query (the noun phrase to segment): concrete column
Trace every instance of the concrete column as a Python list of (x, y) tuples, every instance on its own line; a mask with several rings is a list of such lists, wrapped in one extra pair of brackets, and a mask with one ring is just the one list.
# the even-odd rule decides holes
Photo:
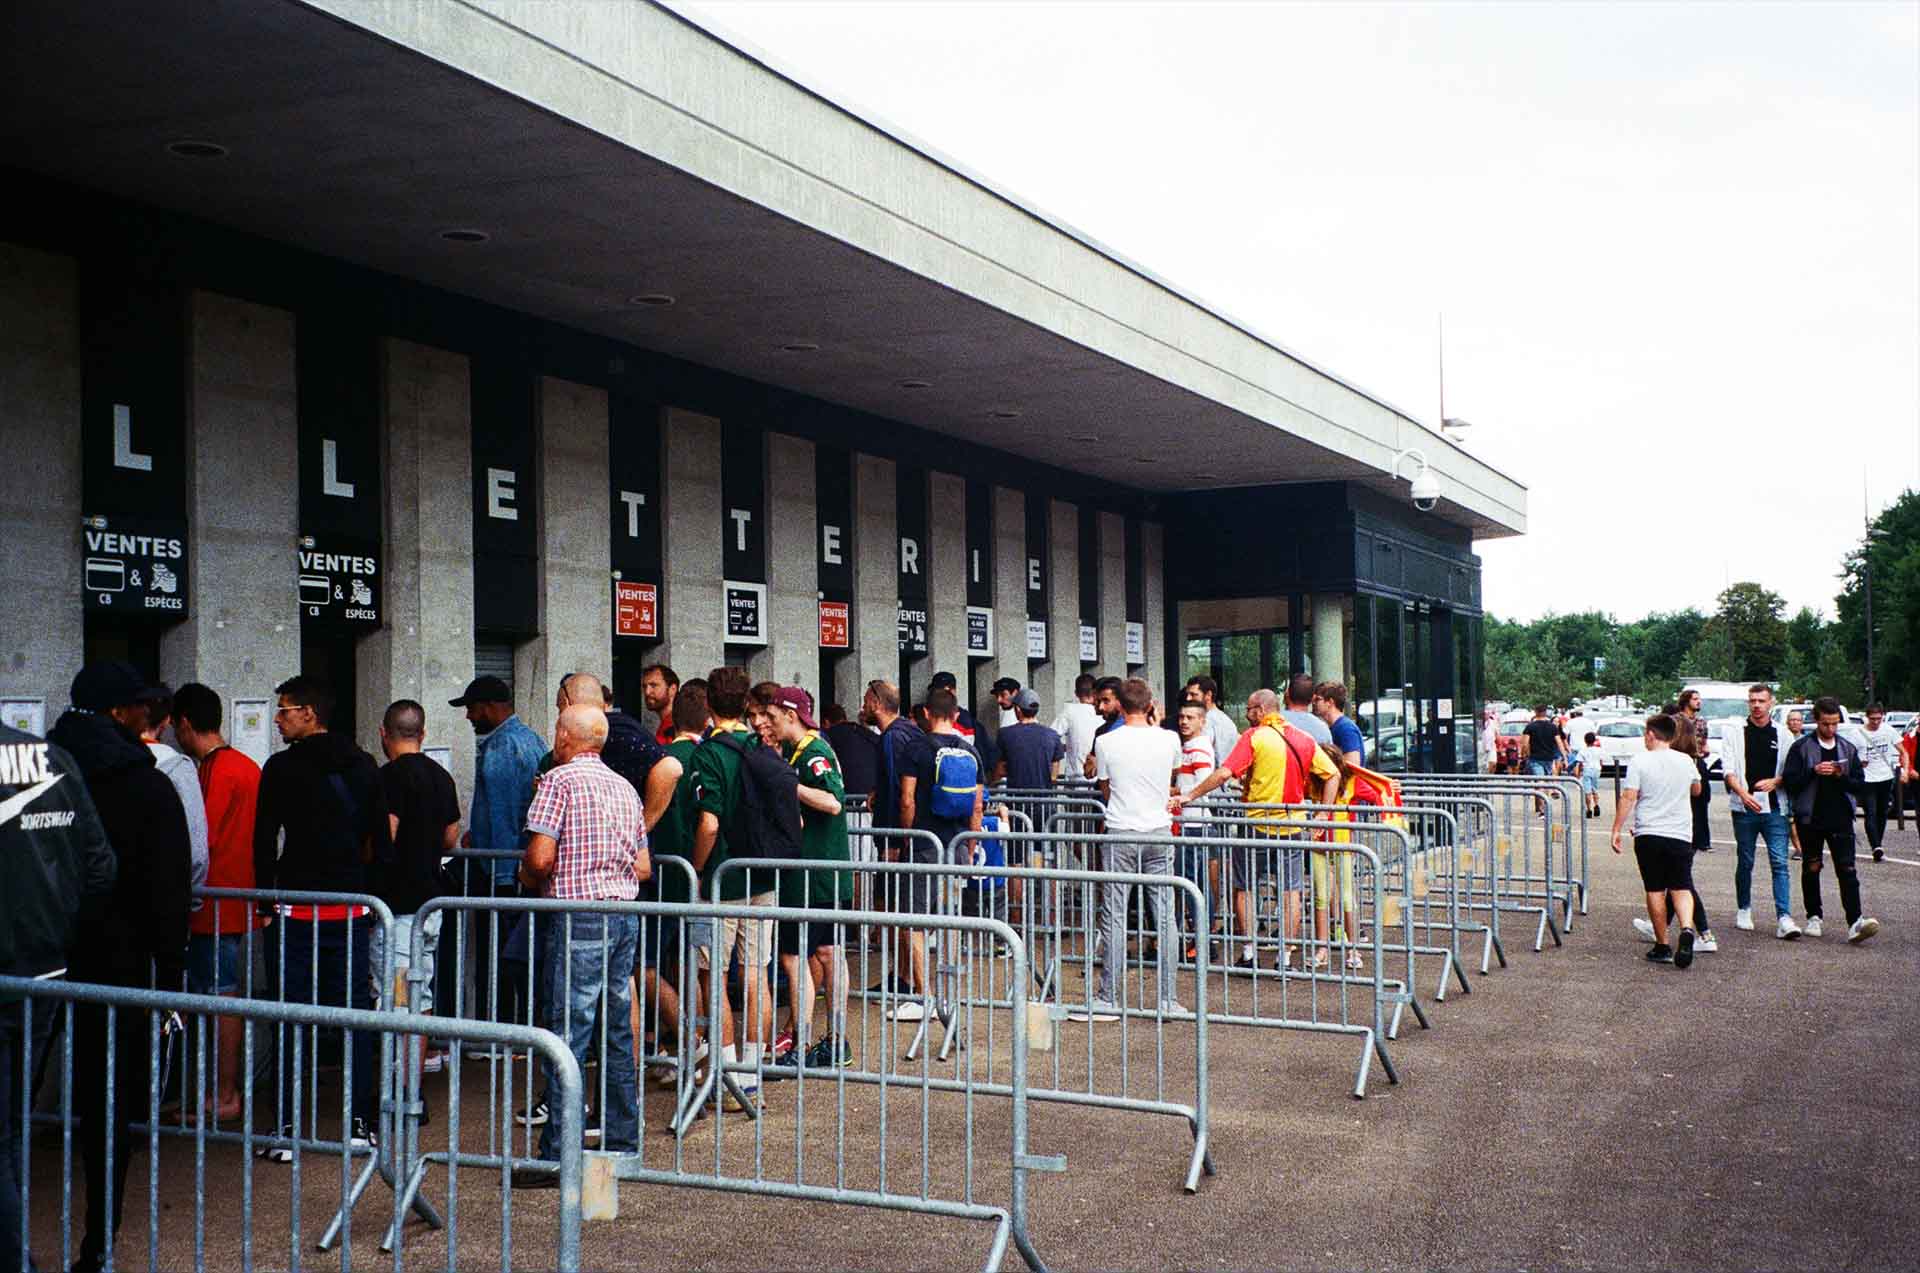
[[(1126, 677), (1130, 674), (1126, 659), (1125, 627), (1126, 621), (1126, 581), (1125, 518), (1116, 513), (1102, 511), (1099, 515), (1101, 580), (1100, 599), (1100, 614), (1096, 620), (1099, 632), (1100, 666), (1104, 674)], [(1157, 677), (1146, 675), (1150, 683), (1157, 683)]]
[(851, 713), (868, 680), (898, 681), (899, 669), (897, 629), (898, 565), (896, 467), (893, 461), (858, 453), (853, 458), (854, 507), (853, 550), (855, 585), (851, 632), (852, 657), (841, 662), (843, 684), (836, 689)]
[(1078, 535), (1078, 507), (1062, 500), (1049, 501), (1049, 540), (1051, 560), (1049, 635), (1049, 660), (1045, 667), (1035, 671), (1036, 689), (1046, 703), (1064, 703), (1071, 699), (1073, 682), (1081, 670), (1079, 658)]
[(813, 442), (773, 432), (767, 436), (769, 661), (771, 678), (785, 685), (814, 686), (819, 676), (818, 569), (818, 514), (815, 496), (815, 459)]
[(539, 601), (540, 635), (516, 651), (516, 704), (527, 724), (544, 736), (552, 733), (554, 696), (560, 676), (583, 670), (610, 679), (612, 671), (611, 638), (612, 617), (608, 465), (608, 401), (604, 390), (545, 376), (541, 383), (539, 438)]
[(474, 578), (472, 542), (470, 376), (467, 357), (397, 339), (383, 342), (383, 467), (386, 489), (385, 626), (361, 641), (358, 653), (362, 732), (375, 729), (387, 704), (402, 697), (418, 700), (427, 712), (426, 746), (451, 748), (451, 766), (463, 809), (470, 803), (475, 763), (475, 738), (462, 710), (446, 705), (474, 676)]
[(0, 607), (0, 693), (45, 698), (45, 727), (49, 729), (67, 705), (68, 689), (83, 659), (82, 561), (81, 382), (77, 271), (74, 260), (0, 242), (0, 430), (7, 462), (0, 466), (0, 572), (13, 603)]
[(1313, 675), (1316, 681), (1345, 680), (1344, 655), (1344, 598), (1337, 595), (1317, 595), (1312, 598), (1310, 648), (1312, 652)]
[(929, 645), (934, 670), (952, 671), (957, 679), (962, 703), (983, 720), (997, 721), (997, 707), (983, 714), (973, 697), (967, 671), (965, 614), (966, 598), (965, 479), (935, 471), (930, 478), (929, 523), (931, 529), (928, 538)]
[[(1178, 690), (1179, 684), (1161, 684), (1168, 677), (1166, 656), (1169, 642), (1177, 642), (1179, 634), (1166, 632), (1165, 613), (1166, 597), (1164, 527), (1158, 522), (1146, 521), (1141, 524), (1141, 540), (1146, 664), (1143, 673), (1163, 696), (1163, 702)], [(1185, 681), (1182, 673), (1177, 680)]]
[[(1017, 490), (997, 486), (992, 491), (994, 567), (994, 658), (979, 670), (976, 693), (981, 691), (1003, 676), (1009, 676), (1028, 686), (1031, 679), (1025, 654), (1026, 586), (1024, 494)], [(1040, 720), (1050, 721), (1061, 705), (1034, 686), (1043, 699)]]
[[(301, 670), (301, 633), (297, 601), (298, 478), (295, 319), (289, 312), (206, 292), (194, 292), (190, 300), (187, 429), (190, 580), (189, 619), (163, 633), (160, 648), (161, 675), (172, 684), (196, 680), (218, 692), (230, 714), (234, 698), (271, 698), (273, 686)], [(278, 750), (278, 733), (269, 730), (269, 745)]]
[(662, 423), (666, 479), (662, 485), (665, 574), (662, 600), (665, 642), (657, 657), (672, 666), (682, 678), (703, 677), (724, 659), (720, 470), (720, 424), (718, 419), (675, 408), (665, 410)]

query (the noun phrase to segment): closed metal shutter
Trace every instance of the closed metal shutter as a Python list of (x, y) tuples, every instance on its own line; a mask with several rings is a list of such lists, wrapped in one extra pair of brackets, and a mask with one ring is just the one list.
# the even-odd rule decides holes
[(512, 689), (514, 674), (514, 646), (509, 642), (475, 640), (475, 677), (492, 675), (500, 678)]

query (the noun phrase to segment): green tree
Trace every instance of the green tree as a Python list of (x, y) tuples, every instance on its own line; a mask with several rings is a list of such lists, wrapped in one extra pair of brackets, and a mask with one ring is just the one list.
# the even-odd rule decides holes
[[(1680, 671), (1684, 676), (1704, 680), (1720, 680), (1745, 679), (1737, 670), (1736, 651), (1728, 628), (1716, 618), (1705, 625), (1699, 637), (1682, 658)], [(1669, 700), (1679, 689), (1677, 678), (1655, 696)]]
[[(1730, 647), (1730, 659), (1722, 679), (1775, 680), (1787, 653), (1788, 625), (1780, 618), (1786, 604), (1782, 597), (1754, 582), (1740, 582), (1731, 585), (1719, 595), (1714, 620)], [(1701, 668), (1689, 667), (1681, 670), (1692, 675), (1705, 675)]]
[(1852, 672), (1849, 696), (1863, 693), (1866, 667), (1865, 580), (1870, 564), (1873, 588), (1874, 644), (1876, 697), (1895, 705), (1920, 704), (1920, 493), (1908, 489), (1872, 520), (1860, 544), (1850, 551), (1842, 562), (1842, 590), (1836, 599), (1836, 634), (1840, 657)]
[(1677, 683), (1683, 672), (1692, 670), (1682, 668), (1686, 655), (1700, 638), (1708, 620), (1698, 609), (1689, 608), (1678, 612), (1652, 614), (1634, 626), (1641, 631), (1641, 656), (1645, 674), (1650, 681)]

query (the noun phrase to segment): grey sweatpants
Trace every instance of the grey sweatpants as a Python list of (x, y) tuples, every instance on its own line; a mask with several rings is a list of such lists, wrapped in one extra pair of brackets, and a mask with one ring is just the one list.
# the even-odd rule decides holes
[[(1116, 1002), (1116, 974), (1125, 977), (1129, 883), (1102, 883), (1102, 951), (1097, 1000)], [(1171, 889), (1154, 889), (1150, 909), (1156, 922), (1158, 955), (1158, 1002), (1164, 1006), (1175, 1001), (1174, 960), (1177, 955), (1176, 934), (1172, 921), (1174, 900)], [(1110, 844), (1103, 846), (1103, 870), (1120, 874), (1173, 875), (1173, 845)], [(1144, 1001), (1133, 1005), (1145, 1007)]]

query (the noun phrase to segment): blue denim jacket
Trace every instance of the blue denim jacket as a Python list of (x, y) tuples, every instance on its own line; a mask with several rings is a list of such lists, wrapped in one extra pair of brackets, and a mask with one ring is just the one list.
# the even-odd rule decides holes
[[(526, 821), (540, 760), (547, 750), (545, 742), (516, 716), (509, 716), (497, 729), (479, 737), (475, 787), (468, 816), (475, 848), (519, 850), (523, 847)], [(512, 883), (518, 864), (508, 859), (497, 859), (493, 871), (496, 883)]]

